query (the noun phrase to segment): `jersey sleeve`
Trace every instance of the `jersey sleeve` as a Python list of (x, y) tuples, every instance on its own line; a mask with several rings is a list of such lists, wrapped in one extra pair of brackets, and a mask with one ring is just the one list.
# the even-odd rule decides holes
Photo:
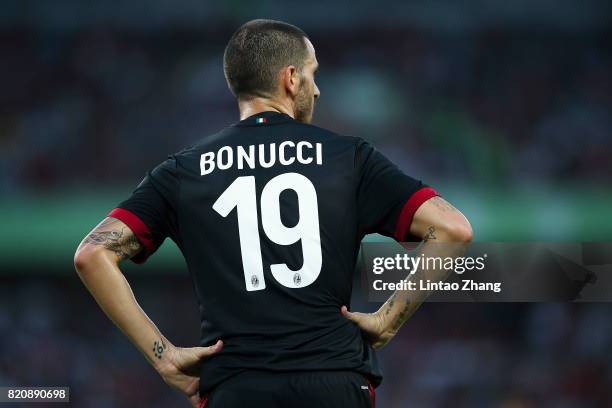
[(168, 236), (176, 240), (177, 230), (176, 205), (178, 194), (179, 182), (177, 174), (176, 159), (171, 157), (147, 173), (143, 180), (136, 188), (128, 199), (122, 202), (107, 215), (125, 223), (132, 231), (143, 247), (142, 251), (133, 257), (132, 261), (139, 263), (145, 262), (148, 257), (155, 252)]
[(358, 219), (360, 230), (363, 234), (377, 233), (393, 238), (398, 241), (405, 241), (408, 237), (411, 223), (416, 211), (424, 202), (438, 194), (434, 189), (403, 173), (400, 169), (369, 143), (359, 139), (356, 149), (355, 165), (358, 178), (357, 193)]

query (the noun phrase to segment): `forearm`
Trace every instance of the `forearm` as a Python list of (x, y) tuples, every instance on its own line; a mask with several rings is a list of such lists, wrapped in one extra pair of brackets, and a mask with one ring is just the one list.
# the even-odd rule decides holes
[[(439, 269), (429, 268), (419, 268), (417, 271), (409, 275), (406, 280), (411, 282), (415, 282), (415, 290), (396, 290), (380, 308), (376, 313), (381, 320), (381, 324), (385, 333), (390, 336), (395, 335), (400, 328), (416, 311), (421, 305), (431, 294), (430, 290), (420, 290), (419, 281), (425, 281), (438, 282), (446, 280), (452, 271), (443, 268)], [(444, 259), (448, 257), (453, 258), (461, 256), (466, 250), (468, 242), (452, 242), (451, 240), (437, 239), (435, 241), (431, 240), (425, 241), (420, 248), (419, 253), (424, 255), (424, 259), (435, 257), (439, 257)]]
[(87, 260), (78, 264), (77, 269), (81, 279), (98, 304), (105, 313), (114, 323), (143, 354), (146, 358), (158, 371), (166, 361), (168, 348), (173, 346), (162, 334), (137, 303), (130, 286), (117, 264), (110, 256), (101, 253), (88, 256)]

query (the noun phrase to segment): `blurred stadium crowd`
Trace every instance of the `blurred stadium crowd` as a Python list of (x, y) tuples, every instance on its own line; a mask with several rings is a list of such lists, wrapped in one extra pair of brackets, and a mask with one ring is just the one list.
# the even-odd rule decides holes
[[(452, 179), (454, 183), (512, 184), (537, 183), (604, 183), (612, 172), (612, 142), (612, 57), (609, 51), (610, 31), (554, 32), (528, 27), (522, 30), (486, 29), (458, 34), (403, 28), (359, 25), (311, 29), (322, 70), (317, 79), (322, 93), (315, 117), (315, 124), (372, 140), (408, 172), (433, 181)], [(238, 23), (198, 28), (169, 27), (158, 31), (93, 28), (41, 30), (23, 28), (0, 31), (0, 79), (3, 91), (0, 95), (0, 145), (2, 173), (0, 191), (17, 192), (27, 189), (49, 189), (136, 183), (146, 169), (163, 160), (165, 156), (237, 120), (237, 107), (223, 79), (222, 56), (224, 45)]]
[[(246, 4), (236, 0), (217, 2), (151, 0), (142, 11), (132, 2), (59, 0), (46, 3), (26, 0), (3, 5), (0, 15), (0, 197), (26, 196), (14, 206), (25, 206), (28, 193), (58, 198), (57, 206), (63, 207), (62, 194), (84, 188), (113, 190), (136, 185), (145, 172), (173, 152), (237, 120), (238, 110), (221, 73), (223, 47), (234, 29), (248, 19), (265, 16), (297, 23), (311, 35), (321, 66), (317, 81), (322, 94), (315, 113), (315, 124), (372, 141), (407, 172), (432, 184), (453, 182), (468, 196), (473, 188), (509, 188), (508, 201), (518, 186), (553, 189), (582, 184), (610, 190), (612, 167), (612, 38), (610, 4), (599, 0), (577, 2), (489, 1), (384, 2), (314, 0), (290, 11), (274, 0)], [(380, 353), (386, 377), (378, 396), (379, 407), (612, 407), (612, 334), (609, 304), (427, 304), (406, 325), (399, 337)], [(67, 263), (25, 275), (41, 264), (36, 254), (18, 255), (8, 270), (4, 258), (0, 269), (0, 385), (70, 385), (73, 407), (187, 406), (181, 397), (171, 391), (99, 310)], [(162, 274), (149, 274), (146, 266), (128, 277), (144, 310), (177, 345), (194, 345), (198, 339), (197, 307), (190, 283), (180, 264)], [(554, 231), (568, 213), (544, 207), (528, 227)], [(56, 227), (37, 229), (25, 219), (11, 223), (42, 243), (55, 238)], [(78, 241), (66, 232), (64, 253), (47, 257), (70, 257)], [(375, 308), (357, 299), (352, 306), (356, 311)], [(99, 219), (96, 212), (78, 221), (87, 226)]]

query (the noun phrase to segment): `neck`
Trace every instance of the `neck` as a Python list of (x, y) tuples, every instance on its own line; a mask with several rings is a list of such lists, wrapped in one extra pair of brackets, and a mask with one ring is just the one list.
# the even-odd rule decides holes
[(247, 100), (238, 100), (240, 115), (240, 120), (242, 120), (262, 112), (269, 111), (275, 111), (281, 113), (285, 113), (294, 119), (294, 114), (292, 110), (280, 102), (269, 99), (258, 97)]

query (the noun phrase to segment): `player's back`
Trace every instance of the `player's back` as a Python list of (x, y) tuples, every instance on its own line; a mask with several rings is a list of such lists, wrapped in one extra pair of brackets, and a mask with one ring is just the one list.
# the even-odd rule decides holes
[(283, 114), (265, 113), (247, 119), (206, 139), (175, 157), (181, 185), (177, 213), (181, 248), (187, 260), (201, 306), (203, 343), (210, 344), (220, 337), (225, 342), (224, 351), (205, 363), (201, 380), (204, 390), (240, 369), (293, 370), (349, 369), (370, 373), (368, 349), (357, 327), (341, 315), (339, 307), (350, 302), (352, 278), (359, 244), (364, 231), (359, 231), (356, 196), (355, 156), (358, 139), (341, 136), (313, 126), (302, 124)]
[(132, 229), (145, 249), (132, 260), (142, 262), (169, 236), (175, 241), (186, 259), (200, 306), (202, 345), (211, 345), (218, 339), (224, 340), (223, 350), (204, 362), (199, 384), (203, 393), (232, 376), (246, 370), (288, 371), (305, 370), (339, 370), (359, 372), (378, 384), (381, 378), (372, 349), (358, 327), (341, 315), (340, 307), (350, 303), (352, 279), (360, 242), (365, 234), (374, 232), (401, 239), (405, 237), (416, 207), (436, 193), (404, 174), (368, 143), (358, 138), (344, 136), (293, 120), (289, 115), (273, 112), (263, 112), (241, 121), (171, 157), (148, 174), (129, 199), (120, 204), (110, 215), (122, 220)]

